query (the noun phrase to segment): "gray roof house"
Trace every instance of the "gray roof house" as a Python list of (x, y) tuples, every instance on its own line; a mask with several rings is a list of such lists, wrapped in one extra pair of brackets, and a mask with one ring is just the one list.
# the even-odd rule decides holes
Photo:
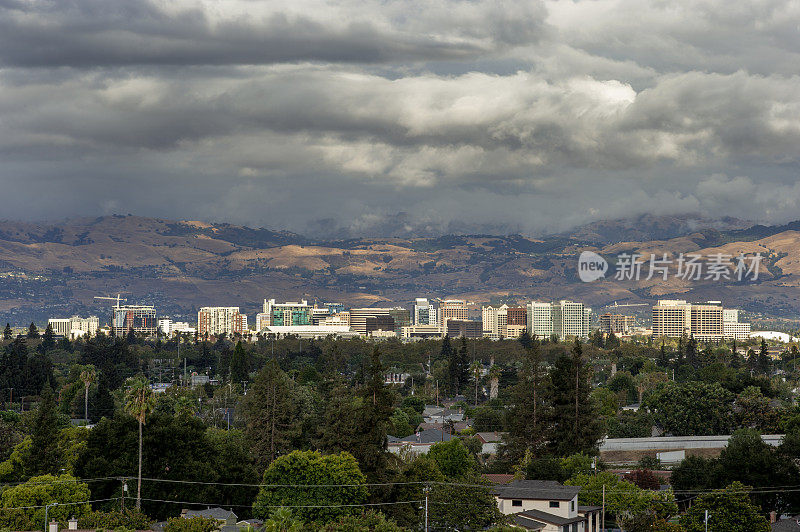
[(578, 499), (579, 487), (566, 486), (554, 481), (528, 480), (516, 480), (507, 484), (495, 486), (493, 490), (500, 512), (511, 517), (514, 523), (522, 528), (544, 532), (597, 532), (599, 528), (598, 509), (594, 507), (578, 507)]

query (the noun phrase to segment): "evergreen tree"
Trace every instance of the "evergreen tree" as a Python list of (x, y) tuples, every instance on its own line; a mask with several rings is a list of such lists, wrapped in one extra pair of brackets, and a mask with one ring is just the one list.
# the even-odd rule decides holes
[(246, 426), (246, 433), (251, 443), (252, 451), (260, 470), (266, 468), (277, 456), (285, 454), (292, 450), (292, 441), (298, 436), (297, 432), (301, 430), (301, 425), (297, 420), (297, 402), (293, 397), (293, 382), (280, 368), (274, 357), (259, 372), (244, 402), (244, 415)]
[(697, 345), (697, 340), (691, 335), (686, 345), (686, 359), (687, 363), (693, 367), (694, 369), (698, 368)]
[(8, 340), (12, 339), (13, 335), (13, 331), (10, 325), (10, 323), (7, 323), (4, 330), (3, 334), (3, 338), (4, 340)]
[(361, 429), (365, 431), (366, 445), (359, 459), (363, 471), (372, 479), (384, 479), (387, 462), (387, 432), (389, 419), (393, 412), (393, 402), (391, 393), (384, 385), (384, 367), (381, 362), (379, 347), (375, 346), (370, 357), (370, 361), (367, 384), (361, 395), (365, 398), (365, 412), (367, 424)]
[(241, 341), (237, 341), (237, 342), (230, 360), (230, 373), (232, 381), (238, 383), (249, 381), (249, 364), (247, 355), (245, 352)]
[(660, 349), (658, 361), (658, 365), (665, 369), (669, 369), (670, 360), (669, 356), (667, 352), (665, 343), (662, 339), (662, 343)]
[(620, 343), (619, 339), (616, 336), (613, 331), (610, 331), (607, 336), (605, 340), (605, 345), (606, 349), (613, 349), (619, 347)]
[(29, 327), (28, 333), (27, 334), (27, 338), (32, 339), (36, 339), (40, 337), (40, 334), (34, 322), (32, 322)]
[(523, 348), (527, 350), (531, 347), (533, 342), (531, 337), (530, 334), (526, 331), (524, 331), (520, 336), (518, 339), (519, 343), (521, 344)]
[(551, 413), (549, 405), (551, 404), (551, 392), (549, 379), (545, 369), (538, 342), (534, 341), (530, 348), (526, 350), (523, 366), (520, 370), (518, 383), (512, 388), (511, 395), (512, 406), (508, 410), (506, 419), (508, 431), (500, 452), (502, 460), (510, 464), (519, 463), (529, 450), (533, 457), (540, 456), (544, 445), (549, 439), (551, 431)]
[(469, 380), (469, 359), (466, 338), (462, 337), (461, 344), (457, 351), (450, 349), (451, 354), (448, 365), (449, 390), (452, 395), (456, 395), (460, 393), (461, 389)]
[(29, 459), (26, 469), (32, 476), (47, 474), (57, 474), (60, 462), (60, 452), (58, 444), (59, 424), (56, 404), (53, 391), (48, 382), (42, 389), (40, 402), (33, 421)]
[(135, 345), (137, 342), (137, 338), (133, 328), (130, 328), (126, 336), (126, 343), (129, 345)]
[(54, 349), (56, 345), (55, 339), (55, 335), (53, 331), (52, 326), (48, 323), (47, 327), (44, 333), (42, 343), (40, 344), (40, 348), (43, 353), (48, 351)]
[(757, 360), (756, 365), (756, 369), (760, 374), (769, 376), (770, 363), (770, 359), (768, 353), (768, 348), (765, 339), (762, 338)]
[(553, 395), (554, 431), (551, 446), (557, 455), (564, 456), (580, 452), (590, 452), (595, 449), (602, 434), (602, 426), (590, 400), (591, 385), (590, 380), (590, 369), (583, 356), (580, 340), (576, 339), (570, 354), (563, 354), (556, 360), (551, 376)]

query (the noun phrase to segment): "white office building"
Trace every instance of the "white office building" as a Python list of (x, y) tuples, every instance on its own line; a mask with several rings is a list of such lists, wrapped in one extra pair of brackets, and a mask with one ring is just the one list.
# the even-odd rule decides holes
[(749, 339), (751, 331), (751, 324), (739, 321), (739, 309), (723, 309), (723, 337), (726, 339), (733, 339), (739, 341), (743, 341)]
[(584, 338), (588, 337), (591, 320), (591, 310), (582, 303), (565, 300), (561, 300), (557, 302), (532, 302), (527, 305), (527, 321), (529, 334), (542, 338), (548, 338), (555, 334), (562, 340), (568, 337), (575, 337)]
[(64, 319), (49, 319), (48, 324), (52, 329), (55, 335), (71, 339), (87, 335), (91, 336), (95, 335), (99, 327), (99, 318), (95, 316), (91, 316), (87, 318), (82, 318), (78, 316)]
[(414, 306), (413, 325), (434, 325), (438, 323), (437, 318), (437, 311), (435, 306), (426, 298), (416, 298)]

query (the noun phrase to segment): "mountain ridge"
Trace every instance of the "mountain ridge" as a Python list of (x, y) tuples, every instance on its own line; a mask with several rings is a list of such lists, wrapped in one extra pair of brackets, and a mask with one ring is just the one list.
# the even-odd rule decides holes
[[(385, 237), (326, 240), (290, 232), (210, 222), (114, 215), (46, 223), (0, 222), (0, 320), (13, 321), (74, 313), (105, 312), (92, 296), (124, 292), (133, 301), (156, 304), (161, 313), (190, 318), (198, 307), (208, 305), (240, 306), (248, 313), (256, 312), (264, 298), (293, 299), (317, 297), (353, 305), (406, 304), (419, 296), (441, 297), (462, 296), (477, 302), (572, 298), (599, 308), (613, 301), (648, 302), (667, 296), (693, 300), (724, 299), (728, 305), (779, 316), (799, 313), (800, 262), (800, 221), (777, 226), (751, 225), (734, 218), (716, 221), (693, 217), (651, 217), (599, 222), (576, 228), (574, 232), (535, 237), (520, 235), (449, 235), (415, 238)], [(606, 280), (586, 284), (577, 279), (576, 260), (581, 250), (591, 250), (609, 257), (623, 252), (660, 253), (763, 252), (766, 264), (760, 281), (751, 284), (666, 281), (661, 283)]]

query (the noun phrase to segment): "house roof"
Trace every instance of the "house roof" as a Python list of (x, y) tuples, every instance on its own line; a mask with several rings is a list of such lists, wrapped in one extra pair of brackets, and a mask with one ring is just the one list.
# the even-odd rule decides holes
[(492, 473), (486, 473), (482, 475), (482, 476), (494, 484), (508, 484), (514, 480), (514, 474)]
[(497, 497), (504, 499), (554, 500), (572, 500), (578, 493), (581, 487), (570, 486), (566, 486), (554, 481), (530, 480), (516, 480), (508, 484), (495, 487), (494, 492)]
[(533, 519), (529, 517), (525, 516), (521, 514), (516, 514), (512, 516), (514, 524), (529, 530), (539, 531), (544, 529), (547, 525), (547, 524)]
[(393, 438), (389, 439), (389, 443), (412, 443), (425, 444), (441, 442), (447, 442), (457, 437), (452, 435), (447, 431), (443, 431), (439, 429), (429, 429), (427, 430), (423, 430), (412, 435), (402, 438)]
[(500, 442), (502, 438), (498, 432), (479, 432), (475, 435), (485, 443)]
[(602, 506), (583, 506), (579, 505), (578, 508), (578, 512), (581, 513), (585, 513), (598, 511), (602, 510)]
[(571, 518), (566, 518), (562, 517), (542, 511), (536, 510), (527, 510), (514, 515), (529, 519), (559, 526), (582, 522), (583, 522), (587, 519), (582, 516)]
[(219, 520), (227, 520), (231, 515), (235, 520), (238, 516), (230, 510), (228, 510), (218, 507), (208, 508), (204, 510), (184, 510), (181, 515), (186, 518), (198, 517), (211, 518)]

